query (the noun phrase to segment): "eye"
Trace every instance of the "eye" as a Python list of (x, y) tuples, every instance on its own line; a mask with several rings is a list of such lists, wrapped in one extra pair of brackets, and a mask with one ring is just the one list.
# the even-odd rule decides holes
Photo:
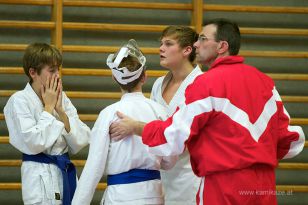
[(165, 43), (166, 46), (172, 46), (174, 44), (172, 43), (168, 41), (168, 42)]
[(198, 40), (202, 42), (208, 39), (207, 38), (207, 37), (203, 35), (200, 35), (198, 38)]
[(51, 73), (55, 73), (60, 70), (59, 69), (59, 68), (54, 67), (54, 68), (49, 69), (49, 72)]

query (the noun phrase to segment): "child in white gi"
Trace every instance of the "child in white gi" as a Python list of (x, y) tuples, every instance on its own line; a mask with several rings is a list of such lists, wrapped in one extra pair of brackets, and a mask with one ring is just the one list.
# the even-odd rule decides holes
[(163, 204), (163, 196), (162, 187), (159, 169), (170, 169), (176, 162), (177, 157), (159, 157), (148, 153), (147, 149), (138, 136), (128, 138), (117, 142), (110, 140), (109, 131), (109, 125), (117, 119), (116, 111), (120, 111), (141, 121), (146, 122), (153, 120), (166, 118), (167, 114), (162, 106), (147, 98), (142, 93), (142, 86), (145, 81), (145, 65), (146, 59), (137, 46), (135, 40), (130, 40), (126, 46), (122, 47), (117, 54), (110, 54), (107, 60), (107, 64), (112, 71), (113, 77), (120, 86), (123, 94), (120, 101), (113, 104), (101, 111), (91, 133), (90, 148), (86, 164), (81, 175), (72, 204), (75, 205), (89, 205), (93, 196), (97, 185), (101, 178), (104, 172), (107, 176), (107, 185), (101, 204), (126, 205)]
[(59, 74), (59, 68), (62, 63), (62, 56), (58, 49), (47, 44), (41, 43), (35, 43), (27, 46), (23, 59), (23, 68), (30, 81), (23, 90), (17, 92), (10, 97), (4, 109), (5, 118), (9, 132), (10, 143), (16, 148), (23, 153), (23, 162), (21, 167), (22, 183), (22, 193), (23, 201), (25, 205), (33, 204), (38, 205), (53, 205), (57, 204), (70, 205), (76, 186), (76, 173), (74, 165), (70, 161), (68, 155), (68, 151), (75, 154), (89, 143), (90, 130), (79, 118), (76, 109), (62, 90), (62, 84)]

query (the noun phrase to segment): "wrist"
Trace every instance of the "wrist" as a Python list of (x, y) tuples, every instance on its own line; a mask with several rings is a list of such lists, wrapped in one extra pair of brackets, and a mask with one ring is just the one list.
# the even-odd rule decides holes
[(58, 114), (61, 115), (65, 114), (65, 112), (63, 108), (58, 108), (56, 107), (55, 109)]
[(50, 106), (45, 106), (44, 108), (44, 112), (45, 111), (49, 113), (52, 114), (52, 112), (54, 108)]
[(56, 111), (61, 119), (62, 119), (67, 116), (64, 110), (62, 109), (58, 109), (60, 110), (56, 110)]
[(145, 125), (145, 123), (139, 121), (135, 121), (135, 125), (133, 126), (133, 130), (134, 134), (141, 136), (142, 134), (143, 129)]

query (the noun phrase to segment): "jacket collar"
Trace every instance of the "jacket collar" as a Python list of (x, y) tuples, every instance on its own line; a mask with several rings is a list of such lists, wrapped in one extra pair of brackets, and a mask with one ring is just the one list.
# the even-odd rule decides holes
[(37, 94), (35, 92), (30, 84), (31, 83), (27, 83), (27, 84), (24, 90), (27, 92), (27, 96), (28, 94), (33, 101), (33, 103), (35, 103), (39, 106), (43, 106), (43, 104), (41, 100)]
[(218, 58), (214, 61), (209, 69), (209, 70), (224, 64), (231, 64), (242, 63), (244, 62), (244, 58), (242, 56), (236, 55), (238, 56), (230, 56), (222, 57)]

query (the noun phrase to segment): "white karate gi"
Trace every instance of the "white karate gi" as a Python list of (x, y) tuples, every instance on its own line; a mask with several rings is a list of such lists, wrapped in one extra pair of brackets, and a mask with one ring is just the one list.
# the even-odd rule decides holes
[[(149, 153), (146, 146), (142, 142), (141, 137), (137, 136), (129, 137), (119, 141), (110, 141), (109, 128), (110, 124), (118, 119), (115, 111), (119, 111), (139, 121), (148, 122), (158, 119), (165, 119), (167, 115), (163, 107), (157, 103), (149, 99), (145, 98), (141, 92), (135, 92), (133, 93), (127, 93), (122, 96), (121, 100), (107, 107), (101, 111), (97, 120), (91, 132), (90, 148), (88, 157), (77, 187), (73, 200), (72, 205), (89, 205), (92, 199), (95, 189), (103, 174), (110, 175), (126, 172), (132, 169), (148, 169), (152, 170), (169, 169), (175, 164), (177, 157), (158, 157)], [(111, 185), (106, 188), (101, 204), (114, 205), (133, 205), (156, 204), (163, 204), (163, 196), (161, 180), (151, 180), (147, 181), (129, 184)]]
[[(76, 110), (64, 92), (62, 96), (63, 102), (63, 107), (69, 119), (70, 127), (70, 133), (66, 132), (64, 125), (59, 119), (56, 111), (52, 115), (44, 110), (43, 104), (28, 82), (24, 90), (17, 92), (10, 97), (4, 109), (5, 118), (9, 132), (10, 143), (16, 148), (23, 153), (31, 155), (41, 153), (52, 155), (60, 155), (69, 151), (74, 154), (87, 145), (89, 141), (90, 131), (89, 127), (82, 122), (79, 118)], [(56, 165), (40, 163), (29, 161), (24, 161), (21, 166), (22, 184), (22, 195), (24, 204), (46, 205), (62, 204), (63, 193), (63, 181), (61, 171)], [(55, 194), (60, 192), (61, 200), (56, 200)]]
[[(161, 171), (161, 175), (165, 194), (165, 205), (192, 205), (196, 204), (196, 194), (198, 190), (200, 183), (201, 179), (196, 176), (193, 172), (191, 167), (189, 154), (186, 149), (179, 157), (179, 159), (176, 164), (171, 170), (165, 171)], [(178, 89), (169, 103), (168, 105), (162, 97), (162, 93), (172, 77), (172, 73), (170, 72), (165, 76), (158, 78), (155, 82), (152, 89), (151, 95), (151, 99), (155, 101), (164, 106), (168, 113), (168, 116), (170, 116), (175, 112), (177, 107), (181, 106), (185, 101), (185, 91), (187, 86), (193, 82), (196, 77), (202, 73), (201, 69), (197, 65), (192, 72), (187, 76)]]

